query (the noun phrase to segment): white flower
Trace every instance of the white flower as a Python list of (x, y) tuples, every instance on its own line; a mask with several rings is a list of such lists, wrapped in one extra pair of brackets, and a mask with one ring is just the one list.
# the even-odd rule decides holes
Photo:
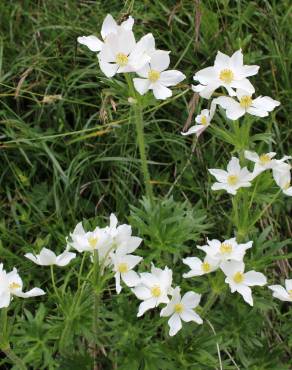
[(132, 289), (137, 298), (143, 301), (140, 305), (137, 316), (138, 317), (142, 316), (148, 310), (158, 306), (161, 303), (168, 303), (169, 301), (168, 294), (171, 294), (172, 290), (171, 286), (172, 280), (172, 270), (167, 267), (163, 270), (159, 268), (156, 268), (152, 263), (151, 273), (140, 273), (140, 284)]
[(211, 272), (216, 270), (218, 268), (219, 264), (219, 263), (218, 259), (213, 258), (207, 255), (204, 259), (204, 261), (202, 261), (197, 257), (188, 257), (182, 260), (184, 264), (188, 265), (189, 266), (191, 270), (188, 272), (183, 274), (183, 277), (186, 278), (197, 276), (200, 276)]
[(252, 173), (248, 171), (246, 167), (241, 168), (239, 162), (239, 158), (233, 157), (229, 162), (227, 167), (227, 171), (219, 169), (209, 169), (209, 171), (219, 182), (213, 183), (211, 190), (226, 190), (230, 194), (235, 195), (238, 189), (242, 187), (250, 187), (251, 185), (250, 181), (252, 181), (254, 177)]
[(110, 236), (112, 240), (112, 249), (116, 249), (119, 248), (121, 253), (125, 254), (132, 253), (138, 248), (142, 241), (141, 237), (132, 236), (132, 227), (127, 224), (123, 224), (118, 226), (118, 219), (113, 212), (110, 216), (110, 225), (104, 229)]
[(77, 254), (68, 251), (64, 251), (63, 253), (58, 256), (52, 251), (46, 248), (43, 248), (40, 253), (40, 254), (36, 255), (29, 253), (25, 254), (24, 256), (29, 259), (35, 263), (39, 265), (45, 266), (54, 265), (61, 266), (65, 266), (69, 264), (71, 260), (75, 258)]
[(254, 270), (244, 273), (245, 265), (241, 260), (241, 262), (237, 261), (231, 261), (225, 262), (220, 266), (222, 270), (226, 276), (225, 282), (229, 284), (232, 293), (237, 292), (242, 295), (243, 299), (249, 304), (253, 307), (253, 300), (252, 295), (251, 286), (262, 286), (266, 284), (267, 280), (265, 276), (261, 273), (254, 271)]
[(22, 292), (23, 284), (22, 280), (17, 272), (17, 270), (15, 267), (11, 272), (7, 273), (3, 268), (3, 264), (0, 264), (0, 308), (8, 307), (13, 296), (17, 296), (23, 298), (28, 298), (43, 295), (46, 293), (42, 289), (38, 288), (34, 288), (26, 292)]
[(106, 266), (110, 264), (110, 259), (109, 254), (111, 251), (113, 241), (110, 235), (105, 228), (96, 227), (93, 231), (85, 232), (81, 222), (76, 225), (73, 233), (70, 233), (70, 237), (71, 241), (67, 242), (67, 249), (71, 247), (78, 251), (80, 253), (85, 252), (89, 252), (93, 253), (97, 250), (98, 252), (99, 262), (104, 264)]
[(132, 287), (137, 286), (140, 282), (140, 277), (133, 269), (142, 259), (142, 257), (137, 256), (129, 254), (124, 254), (122, 250), (119, 247), (114, 254), (113, 252), (110, 256), (112, 261), (113, 267), (113, 271), (115, 272), (116, 288), (117, 293), (119, 294), (122, 288), (120, 282), (121, 279), (128, 287)]
[(276, 183), (282, 190), (285, 195), (292, 196), (291, 175), (291, 167), (289, 164), (285, 163), (282, 162), (278, 167), (274, 167), (273, 170), (273, 176)]
[(232, 120), (236, 120), (241, 117), (245, 114), (248, 113), (252, 115), (260, 117), (264, 117), (268, 116), (269, 112), (273, 111), (275, 107), (279, 106), (280, 102), (273, 99), (267, 96), (260, 96), (256, 99), (252, 99), (252, 93), (246, 91), (241, 89), (237, 89), (236, 92), (237, 100), (229, 97), (222, 96), (214, 99), (222, 108), (226, 110), (226, 117)]
[(192, 87), (194, 91), (199, 93), (201, 97), (209, 99), (214, 91), (219, 87), (222, 86), (226, 88), (230, 96), (234, 96), (235, 92), (232, 88), (239, 88), (245, 90), (251, 94), (255, 92), (254, 88), (246, 77), (252, 76), (258, 73), (259, 66), (253, 65), (249, 66), (247, 65), (243, 65), (243, 55), (241, 49), (237, 51), (230, 57), (218, 51), (215, 61), (214, 66), (205, 68), (196, 73), (193, 80), (201, 82), (200, 84)]
[[(110, 14), (108, 14), (104, 20), (102, 26), (101, 31), (101, 35), (103, 40), (106, 40), (107, 36), (111, 34), (118, 34), (121, 28), (122, 29), (126, 30), (131, 31), (134, 23), (134, 19), (131, 16), (119, 26)], [(102, 49), (104, 42), (99, 39), (95, 36), (93, 35), (89, 35), (91, 36), (86, 36), (78, 37), (77, 40), (80, 44), (87, 46), (90, 50), (94, 52), (98, 52)]]
[(151, 58), (149, 62), (142, 69), (135, 71), (141, 78), (134, 78), (133, 80), (135, 88), (141, 95), (144, 95), (147, 91), (152, 90), (154, 95), (156, 99), (161, 99), (163, 100), (171, 96), (172, 96), (172, 91), (167, 87), (176, 85), (180, 82), (185, 79), (185, 75), (179, 71), (175, 70), (166, 70), (170, 63), (169, 52), (160, 50), (156, 50), (150, 54)]
[(181, 299), (180, 287), (176, 287), (173, 291), (171, 301), (161, 311), (160, 316), (166, 317), (171, 316), (168, 322), (170, 328), (169, 335), (174, 336), (182, 327), (181, 321), (188, 322), (193, 321), (198, 324), (202, 324), (204, 322), (201, 318), (193, 309), (198, 306), (201, 298), (201, 295), (194, 292), (187, 292)]
[(216, 105), (213, 100), (211, 104), (211, 106), (210, 110), (206, 109), (202, 110), (199, 115), (196, 116), (195, 121), (197, 124), (194, 126), (190, 127), (188, 131), (186, 132), (181, 132), (181, 134), (185, 136), (186, 135), (194, 134), (198, 137), (203, 133), (210, 124), (215, 112), (215, 109)]
[(252, 241), (246, 242), (248, 243), (239, 244), (236, 242), (236, 238), (232, 238), (221, 242), (215, 239), (211, 240), (207, 239), (208, 245), (202, 246), (197, 246), (197, 248), (204, 251), (208, 257), (214, 260), (218, 260), (218, 264), (225, 261), (230, 260), (242, 261), (247, 249), (251, 248), (253, 243)]
[(244, 153), (245, 158), (255, 163), (255, 164), (253, 172), (255, 176), (256, 176), (266, 170), (273, 168), (276, 164), (276, 163), (273, 159), (273, 158), (276, 154), (277, 153), (273, 152), (266, 153), (259, 155), (255, 152), (247, 151), (247, 149)]
[(117, 73), (121, 73), (134, 72), (144, 67), (147, 62), (149, 62), (150, 58), (148, 54), (148, 47), (151, 51), (154, 41), (153, 34), (148, 34), (142, 37), (140, 41), (136, 43), (133, 32), (128, 30), (121, 29), (117, 34), (109, 34), (106, 39), (104, 44), (98, 56), (100, 68), (107, 77), (112, 77)]
[(277, 298), (283, 301), (285, 301), (292, 302), (292, 279), (286, 279), (285, 282), (285, 289), (283, 286), (279, 285), (272, 285), (267, 287), (273, 291), (273, 297)]

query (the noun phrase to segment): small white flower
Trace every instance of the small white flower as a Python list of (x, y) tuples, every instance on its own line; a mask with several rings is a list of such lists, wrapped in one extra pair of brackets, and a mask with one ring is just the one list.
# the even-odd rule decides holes
[(244, 153), (245, 158), (255, 163), (255, 164), (253, 172), (255, 176), (256, 176), (266, 170), (271, 169), (276, 165), (276, 163), (273, 159), (273, 158), (276, 154), (277, 153), (273, 152), (266, 153), (259, 155), (255, 152), (247, 151), (247, 149)]
[(219, 169), (211, 169), (207, 170), (219, 181), (213, 184), (211, 190), (226, 190), (230, 194), (235, 195), (238, 189), (242, 187), (250, 187), (254, 176), (246, 167), (241, 168), (239, 162), (239, 158), (233, 157), (229, 162), (227, 167), (227, 171)]
[(226, 110), (226, 117), (232, 120), (236, 120), (241, 117), (245, 114), (248, 113), (255, 116), (261, 117), (265, 117), (278, 106), (280, 105), (280, 102), (273, 99), (267, 96), (260, 96), (256, 99), (252, 99), (252, 95), (251, 93), (241, 89), (237, 89), (236, 94), (237, 100), (229, 97), (222, 96), (215, 99), (216, 103)]
[(147, 62), (149, 62), (150, 58), (148, 54), (148, 47), (152, 50), (152, 46), (154, 42), (153, 34), (148, 34), (142, 37), (140, 41), (136, 43), (134, 35), (132, 31), (121, 29), (118, 34), (112, 34), (108, 35), (104, 44), (98, 56), (100, 68), (107, 77), (112, 77), (117, 73), (121, 73), (134, 72), (144, 67)]
[(222, 270), (226, 276), (225, 282), (229, 284), (232, 293), (237, 292), (242, 295), (243, 299), (250, 305), (253, 306), (253, 300), (252, 295), (251, 286), (262, 286), (266, 284), (267, 280), (265, 276), (261, 273), (253, 270), (245, 273), (245, 265), (243, 262), (235, 261), (231, 261), (225, 262), (220, 266)]
[(111, 236), (105, 228), (101, 228), (97, 227), (92, 231), (86, 232), (83, 227), (81, 222), (76, 225), (73, 233), (70, 233), (70, 242), (67, 241), (67, 250), (71, 247), (78, 251), (79, 253), (88, 252), (94, 253), (94, 251), (98, 251), (99, 262), (107, 266), (109, 265), (111, 261), (109, 255), (113, 248), (112, 247), (113, 241)]
[(135, 71), (141, 78), (134, 78), (133, 80), (135, 88), (141, 95), (144, 95), (147, 91), (152, 90), (154, 95), (156, 99), (161, 99), (163, 100), (171, 96), (172, 96), (172, 91), (167, 87), (176, 85), (185, 79), (185, 75), (179, 71), (175, 70), (166, 70), (170, 63), (169, 52), (160, 50), (155, 50), (150, 55), (151, 59), (142, 69)]
[[(111, 34), (118, 34), (121, 28), (122, 29), (126, 30), (131, 31), (134, 23), (134, 19), (131, 16), (119, 26), (110, 14), (108, 14), (104, 20), (102, 26), (101, 31), (101, 35), (103, 40), (106, 40), (107, 36)], [(102, 49), (104, 42), (99, 39), (95, 36), (93, 35), (89, 35), (91, 36), (86, 36), (78, 37), (77, 40), (80, 44), (87, 46), (90, 50), (94, 52), (98, 52)]]
[(214, 271), (219, 267), (219, 263), (218, 259), (213, 258), (208, 255), (204, 258), (204, 261), (202, 261), (197, 257), (188, 257), (182, 260), (182, 262), (190, 267), (190, 271), (186, 273), (183, 274), (183, 277), (186, 278), (197, 276), (200, 276)]
[(246, 242), (248, 243), (239, 244), (236, 242), (236, 238), (232, 238), (221, 242), (215, 239), (211, 240), (207, 239), (207, 245), (203, 246), (197, 246), (197, 248), (204, 251), (208, 257), (214, 260), (218, 260), (218, 264), (228, 260), (242, 261), (247, 249), (251, 248), (253, 243), (252, 241)]
[(17, 270), (15, 267), (11, 272), (7, 273), (3, 268), (3, 264), (0, 264), (0, 308), (8, 307), (10, 303), (13, 296), (17, 296), (23, 298), (35, 297), (46, 294), (42, 289), (38, 288), (33, 288), (27, 292), (23, 292), (23, 284), (22, 280), (17, 272)]
[(188, 322), (193, 321), (198, 324), (202, 324), (203, 322), (202, 318), (194, 311), (194, 308), (198, 306), (201, 298), (201, 295), (194, 292), (187, 292), (181, 299), (180, 287), (176, 287), (173, 291), (171, 301), (161, 311), (160, 316), (166, 317), (171, 316), (168, 322), (170, 328), (169, 335), (174, 336), (182, 327), (181, 321)]
[(142, 316), (148, 310), (158, 306), (161, 303), (168, 303), (169, 301), (168, 295), (171, 294), (172, 290), (171, 286), (172, 280), (172, 270), (167, 267), (163, 270), (159, 268), (156, 268), (152, 263), (151, 273), (140, 273), (140, 284), (132, 289), (137, 298), (143, 301), (140, 305), (137, 316), (138, 317)]
[(292, 196), (291, 175), (291, 165), (282, 162), (278, 167), (274, 167), (273, 170), (273, 176), (276, 183), (282, 190), (285, 195)]
[(194, 134), (198, 137), (205, 131), (210, 124), (215, 112), (215, 109), (216, 105), (213, 100), (211, 104), (211, 106), (210, 110), (206, 109), (202, 110), (199, 115), (196, 116), (195, 121), (197, 124), (189, 128), (190, 129), (186, 132), (181, 132), (181, 134), (185, 136), (187, 135)]
[(35, 263), (39, 265), (45, 266), (56, 265), (62, 267), (60, 266), (65, 266), (69, 264), (71, 260), (75, 258), (77, 254), (68, 251), (64, 251), (63, 253), (58, 256), (52, 251), (46, 248), (42, 248), (40, 254), (36, 255), (29, 253), (25, 254), (24, 256), (29, 259)]
[(283, 301), (292, 302), (292, 279), (286, 279), (285, 282), (285, 289), (283, 286), (279, 285), (272, 285), (267, 287), (273, 291), (273, 297), (278, 298), (278, 299)]
[(116, 290), (118, 294), (120, 293), (122, 288), (120, 282), (121, 279), (128, 287), (132, 287), (137, 286), (140, 282), (140, 277), (133, 269), (142, 259), (142, 257), (137, 256), (129, 254), (123, 254), (123, 250), (122, 252), (121, 249), (117, 249), (116, 252), (110, 255), (112, 262), (113, 266), (113, 270), (115, 273), (116, 286)]
[(138, 248), (142, 241), (141, 237), (132, 236), (132, 227), (127, 224), (123, 224), (118, 226), (118, 219), (113, 212), (110, 216), (110, 225), (104, 229), (111, 236), (112, 242), (112, 249), (116, 249), (119, 248), (121, 254), (128, 254), (132, 253)]
[(243, 65), (243, 55), (241, 49), (237, 51), (230, 57), (218, 51), (215, 61), (214, 66), (205, 68), (197, 72), (194, 77), (194, 80), (200, 82), (200, 84), (192, 87), (194, 91), (199, 93), (201, 97), (209, 99), (214, 91), (221, 86), (226, 88), (230, 96), (235, 96), (235, 92), (232, 88), (239, 88), (245, 90), (251, 94), (255, 92), (254, 88), (247, 78), (248, 77), (257, 74), (259, 66), (253, 65), (249, 66), (247, 65)]

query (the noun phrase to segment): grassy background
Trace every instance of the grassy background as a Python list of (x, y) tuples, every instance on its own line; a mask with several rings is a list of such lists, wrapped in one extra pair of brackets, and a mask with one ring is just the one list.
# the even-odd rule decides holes
[[(110, 212), (115, 211), (121, 221), (126, 221), (132, 207), (131, 221), (145, 238), (144, 256), (162, 266), (167, 263), (176, 267), (177, 283), (208, 293), (208, 282), (180, 282), (183, 269), (177, 261), (195, 246), (190, 240), (201, 242), (206, 238), (201, 234), (207, 230), (211, 237), (230, 236), (221, 215), (229, 210), (229, 198), (210, 193), (211, 178), (207, 174), (206, 168), (222, 167), (230, 157), (231, 147), (209, 133), (203, 135), (191, 154), (192, 138), (183, 138), (180, 133), (188, 118), (193, 94), (189, 88), (195, 71), (211, 65), (217, 50), (230, 54), (242, 46), (246, 64), (260, 64), (260, 73), (251, 79), (259, 93), (281, 101), (281, 107), (267, 118), (257, 120), (253, 128), (254, 133), (266, 133), (265, 149), (275, 149), (279, 155), (291, 154), (291, 69), (292, 57), (290, 1), (195, 1), (191, 0), (135, 1), (1, 1), (0, 8), (0, 100), (1, 145), (0, 149), (1, 261), (10, 266), (18, 265), (26, 283), (45, 285), (49, 275), (23, 259), (23, 253), (45, 246), (61, 251), (65, 244), (65, 237), (78, 221), (88, 217), (94, 223), (105, 223)], [(207, 324), (200, 328), (190, 325), (180, 336), (169, 340), (157, 314), (148, 316), (142, 320), (135, 319), (137, 301), (126, 296), (115, 297), (108, 293), (102, 315), (100, 347), (101, 369), (219, 369), (217, 349), (219, 343), (224, 369), (288, 369), (292, 340), (287, 305), (272, 304), (269, 292), (261, 293), (254, 310), (246, 306), (239, 297), (224, 294), (207, 317), (215, 328), (216, 336)], [(143, 191), (135, 129), (129, 117), (127, 88), (122, 76), (108, 82), (99, 70), (96, 55), (76, 43), (77, 35), (98, 34), (103, 20), (108, 12), (119, 20), (130, 13), (135, 19), (135, 33), (137, 38), (151, 31), (157, 40), (157, 47), (171, 51), (171, 66), (184, 72), (188, 78), (174, 91), (181, 96), (161, 104), (146, 96), (145, 101), (150, 107), (144, 117), (148, 156), (155, 194), (161, 199), (153, 212), (140, 203)], [(87, 324), (91, 302), (89, 297), (82, 307), (78, 307), (67, 340), (71, 346), (70, 353), (64, 342), (60, 350), (56, 342), (65, 321), (55, 308), (53, 300), (45, 305), (22, 303), (26, 310), (24, 315), (16, 305), (14, 339), (15, 350), (35, 368), (92, 368), (85, 342), (91, 335)], [(253, 257), (262, 269), (267, 266), (271, 281), (292, 275), (287, 259), (264, 266), (263, 251), (285, 257), (291, 237), (291, 199), (283, 197), (256, 228), (253, 236), (257, 245)], [(171, 186), (191, 156), (191, 163), (172, 190)], [(61, 99), (48, 103), (43, 102), (51, 95), (61, 95)], [(195, 109), (197, 113), (205, 102), (201, 99)], [(73, 297), (68, 293), (66, 304), (70, 307)], [(162, 201), (165, 195), (172, 195), (175, 200)], [(64, 273), (59, 272), (59, 285), (63, 283)], [(159, 237), (152, 236), (155, 226)]]

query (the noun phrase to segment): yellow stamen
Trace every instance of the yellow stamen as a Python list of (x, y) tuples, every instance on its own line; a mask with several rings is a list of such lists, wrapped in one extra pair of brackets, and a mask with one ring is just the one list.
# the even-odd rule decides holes
[(233, 74), (232, 70), (228, 69), (225, 69), (221, 70), (221, 71), (219, 75), (220, 80), (227, 84), (231, 83), (234, 77), (234, 72)]
[(125, 67), (128, 63), (128, 56), (126, 54), (122, 53), (118, 53), (116, 56), (116, 63), (121, 67)]
[(128, 264), (126, 263), (120, 263), (118, 266), (118, 270), (120, 273), (124, 273), (128, 272), (129, 268), (128, 269)]
[(220, 252), (223, 254), (231, 253), (233, 248), (232, 249), (232, 245), (229, 243), (222, 243), (220, 247)]
[(232, 186), (237, 184), (239, 179), (238, 180), (238, 176), (236, 175), (229, 175), (227, 178), (227, 183)]
[(238, 284), (243, 282), (244, 278), (244, 277), (243, 273), (239, 272), (237, 272), (233, 277), (234, 282)]
[(175, 312), (179, 314), (183, 312), (184, 306), (180, 303), (176, 304), (175, 303), (174, 310)]
[(14, 282), (10, 284), (9, 287), (11, 290), (17, 289), (22, 287), (17, 283)]
[(157, 82), (160, 77), (160, 72), (155, 70), (150, 70), (148, 73), (148, 77), (149, 81), (153, 83)]
[(204, 273), (206, 273), (210, 272), (211, 268), (210, 264), (207, 262), (203, 262), (205, 263), (202, 263), (201, 267)]
[(157, 298), (158, 297), (161, 295), (161, 290), (159, 286), (158, 285), (154, 285), (151, 289), (151, 292), (152, 296)]
[(291, 299), (292, 299), (292, 289), (288, 291), (288, 293)]
[(248, 109), (252, 104), (252, 98), (250, 96), (246, 95), (247, 96), (242, 96), (240, 100), (240, 106), (245, 109)]
[(208, 120), (207, 122), (207, 117), (206, 116), (202, 116), (201, 119), (201, 124), (205, 126), (206, 124), (207, 126)]
[(95, 249), (98, 241), (98, 238), (96, 237), (92, 237), (92, 236), (88, 238), (88, 240), (89, 244), (92, 249)]
[(262, 164), (264, 165), (270, 162), (271, 160), (270, 156), (267, 154), (263, 154), (259, 157), (261, 164)]
[(290, 182), (287, 182), (283, 187), (284, 190), (287, 190), (290, 186)]

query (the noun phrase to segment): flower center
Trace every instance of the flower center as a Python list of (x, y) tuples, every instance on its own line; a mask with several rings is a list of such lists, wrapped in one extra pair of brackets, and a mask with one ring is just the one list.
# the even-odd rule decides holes
[(155, 70), (150, 70), (148, 73), (148, 79), (151, 81), (149, 82), (155, 83), (160, 77), (160, 72)]
[(17, 283), (13, 282), (12, 282), (9, 286), (10, 289), (12, 290), (17, 289), (22, 287)]
[(92, 237), (92, 236), (88, 238), (88, 240), (89, 244), (92, 249), (95, 249), (98, 241), (98, 238), (96, 237)]
[(264, 165), (270, 162), (271, 160), (270, 156), (267, 154), (263, 154), (259, 157), (261, 164), (262, 164)]
[(232, 245), (229, 243), (222, 243), (220, 247), (220, 252), (223, 254), (231, 253), (233, 248), (232, 249)]
[(239, 180), (237, 175), (229, 175), (227, 178), (227, 183), (230, 185), (236, 185), (238, 183), (238, 179)]
[(225, 69), (221, 70), (221, 71), (219, 75), (220, 80), (227, 84), (231, 83), (234, 77), (234, 72), (233, 74), (232, 70), (228, 69)]
[(207, 122), (207, 117), (206, 116), (202, 116), (201, 119), (201, 124), (205, 126), (206, 124), (207, 126), (208, 120)]
[(292, 299), (292, 289), (288, 291), (288, 293), (291, 299)]
[(154, 285), (151, 289), (151, 293), (153, 297), (159, 297), (161, 294), (161, 290), (159, 286), (158, 285)]
[(287, 190), (290, 186), (290, 182), (287, 182), (283, 187), (284, 190)]
[(123, 67), (127, 65), (128, 63), (128, 56), (126, 54), (122, 53), (118, 53), (116, 56), (116, 63), (121, 67)]
[(240, 100), (240, 106), (245, 109), (247, 109), (251, 106), (252, 102), (252, 98), (251, 97), (246, 95), (247, 96), (242, 96)]
[(206, 273), (210, 271), (211, 269), (211, 267), (209, 263), (207, 262), (203, 262), (205, 263), (202, 263), (201, 267), (203, 271), (204, 272)]
[(175, 312), (179, 314), (181, 314), (183, 312), (184, 306), (180, 303), (176, 304), (175, 303), (174, 310)]
[(120, 273), (124, 273), (128, 272), (129, 268), (128, 269), (128, 264), (126, 263), (120, 263), (118, 266), (118, 270)]
[(233, 277), (234, 282), (238, 284), (243, 282), (244, 278), (244, 277), (243, 273), (239, 272), (237, 272)]

